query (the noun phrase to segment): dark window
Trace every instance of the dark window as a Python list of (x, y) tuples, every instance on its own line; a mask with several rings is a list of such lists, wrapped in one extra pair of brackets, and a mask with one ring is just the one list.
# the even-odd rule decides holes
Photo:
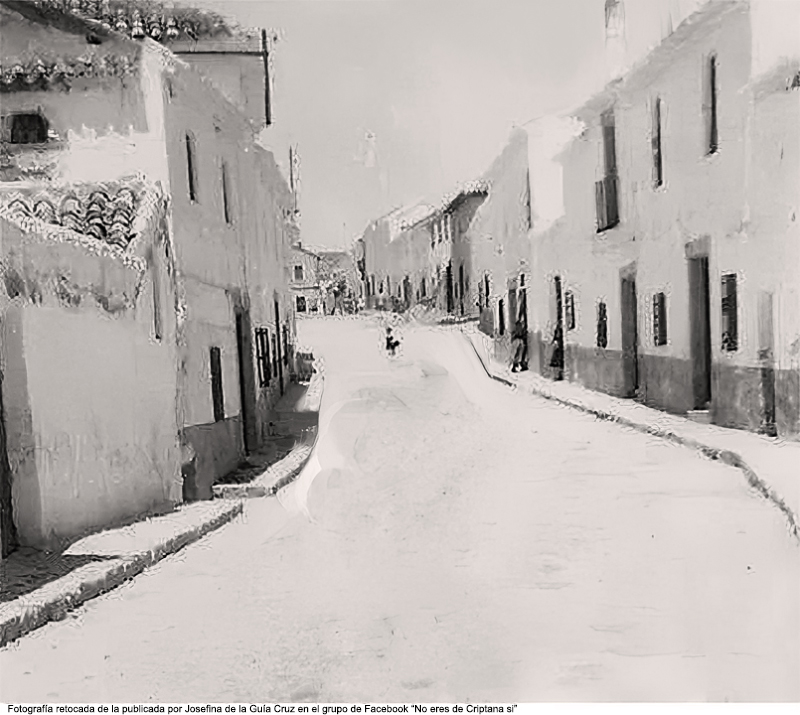
[(566, 330), (574, 330), (576, 326), (574, 298), (573, 291), (565, 291), (565, 314)]
[(289, 362), (289, 335), (288, 326), (284, 325), (282, 328), (283, 332), (283, 357), (284, 365), (288, 366)]
[(612, 110), (602, 114), (602, 127), (604, 166), (605, 176), (595, 183), (597, 222), (597, 231), (601, 232), (614, 227), (619, 223), (617, 166), (615, 140), (615, 118)]
[(661, 292), (653, 295), (653, 326), (654, 344), (657, 346), (662, 346), (667, 344), (667, 323), (666, 300), (665, 293)]
[(296, 306), (297, 312), (305, 313), (307, 309), (306, 300), (304, 296), (296, 296)]
[(498, 302), (498, 315), (499, 335), (502, 336), (505, 334), (505, 311), (504, 300), (500, 299)]
[(12, 115), (9, 119), (10, 128), (9, 133), (10, 144), (35, 144), (47, 142), (49, 125), (46, 119), (41, 115), (37, 113), (33, 114), (20, 114)]
[(654, 186), (659, 187), (663, 185), (663, 170), (662, 147), (662, 105), (660, 97), (654, 100), (653, 111), (652, 142), (653, 166), (653, 172)]
[(227, 166), (224, 161), (221, 166), (221, 184), (222, 188), (223, 210), (225, 222), (228, 224), (232, 224), (232, 218), (229, 199), (229, 183)]
[(615, 140), (615, 117), (613, 109), (602, 114), (602, 127), (603, 145), (605, 176), (617, 175), (617, 162)]
[(605, 302), (599, 302), (597, 309), (597, 347), (603, 348), (607, 348), (608, 342), (608, 334), (607, 307)]
[(256, 340), (256, 352), (259, 386), (264, 387), (270, 384), (271, 375), (269, 349), (269, 333), (267, 329), (263, 328), (259, 328), (255, 330)]
[(304, 275), (304, 269), (302, 265), (294, 265), (294, 281), (303, 281)]
[(420, 287), (420, 291), (422, 298), (426, 298), (426, 281), (425, 277), (422, 277)]
[(277, 335), (273, 333), (271, 337), (272, 337), (272, 362), (273, 372), (277, 377), (279, 369), (279, 350), (278, 346)]
[(738, 316), (737, 293), (737, 278), (735, 274), (722, 275), (722, 351), (732, 352), (738, 350)]
[(189, 192), (190, 201), (197, 202), (197, 163), (195, 140), (188, 132), (185, 137), (187, 157), (188, 188)]
[(706, 149), (708, 154), (712, 154), (717, 152), (719, 147), (718, 136), (718, 95), (717, 76), (718, 64), (716, 56), (712, 55), (707, 59), (706, 78), (706, 122), (707, 144)]
[(216, 422), (225, 420), (224, 402), (221, 361), (221, 353), (219, 347), (210, 347), (210, 361), (211, 383), (214, 420)]

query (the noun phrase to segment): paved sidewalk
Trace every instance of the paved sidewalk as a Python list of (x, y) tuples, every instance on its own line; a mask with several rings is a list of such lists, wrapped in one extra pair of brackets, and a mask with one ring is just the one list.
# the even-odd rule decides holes
[(245, 463), (213, 487), (214, 498), (234, 499), (270, 496), (292, 481), (300, 472), (311, 454), (317, 436), (320, 403), (325, 379), (319, 369), (308, 385), (291, 383), (284, 397), (276, 404), (275, 437), (268, 438), (264, 449), (248, 457)]
[[(231, 520), (243, 511), (242, 501), (199, 501), (185, 505), (171, 513), (91, 535), (73, 544), (64, 553), (44, 554), (29, 549), (14, 553), (0, 564), (0, 576), (4, 596), (12, 590), (16, 598), (0, 603), (0, 647), (51, 621), (63, 619), (68, 612), (90, 599), (119, 585), (165, 557), (196, 541)], [(40, 572), (38, 581), (29, 581), (32, 570)]]
[(717, 459), (740, 469), (752, 487), (784, 513), (791, 533), (800, 540), (800, 444), (745, 431), (698, 423), (683, 417), (656, 410), (631, 400), (622, 399), (591, 390), (567, 381), (552, 381), (532, 372), (512, 373), (509, 366), (495, 360), (491, 339), (474, 328), (464, 328), (463, 333), (471, 341), (482, 363), (492, 377), (509, 385), (586, 412), (669, 440), (696, 449), (711, 459)]

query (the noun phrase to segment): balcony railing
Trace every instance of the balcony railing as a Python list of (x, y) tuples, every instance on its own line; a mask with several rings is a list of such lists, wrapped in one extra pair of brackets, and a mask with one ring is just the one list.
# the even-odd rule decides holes
[(597, 217), (597, 232), (599, 233), (614, 227), (619, 224), (618, 189), (618, 177), (615, 175), (609, 175), (600, 180), (595, 182), (595, 186)]

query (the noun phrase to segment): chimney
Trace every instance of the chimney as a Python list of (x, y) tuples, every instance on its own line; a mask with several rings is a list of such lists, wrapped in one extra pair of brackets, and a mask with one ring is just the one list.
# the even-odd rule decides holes
[(266, 30), (241, 32), (230, 37), (218, 38), (200, 38), (196, 40), (179, 40), (168, 43), (168, 47), (177, 55), (210, 80), (220, 92), (260, 129), (270, 126), (272, 122), (272, 109), (270, 65), (270, 39)]
[(606, 55), (609, 79), (613, 80), (621, 76), (625, 72), (626, 49), (624, 9), (623, 0), (605, 0), (605, 33)]

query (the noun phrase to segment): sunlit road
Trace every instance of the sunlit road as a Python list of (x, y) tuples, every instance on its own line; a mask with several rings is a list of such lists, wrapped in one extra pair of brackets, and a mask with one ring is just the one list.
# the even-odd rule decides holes
[(303, 339), (326, 357), (326, 378), (322, 422), (331, 421), (318, 447), (319, 474), (311, 467), (277, 498), (249, 501), (244, 517), (165, 561), (126, 586), (93, 601), (64, 622), (49, 625), (0, 653), (0, 701), (226, 702), (346, 701), (377, 702), (592, 700), (800, 700), (800, 551), (788, 536), (782, 514), (751, 493), (737, 470), (700, 459), (693, 452), (510, 390), (486, 378), (462, 337), (424, 327), (404, 333), (402, 354), (391, 363), (382, 355), (380, 328), (374, 322), (329, 320), (303, 323)]

